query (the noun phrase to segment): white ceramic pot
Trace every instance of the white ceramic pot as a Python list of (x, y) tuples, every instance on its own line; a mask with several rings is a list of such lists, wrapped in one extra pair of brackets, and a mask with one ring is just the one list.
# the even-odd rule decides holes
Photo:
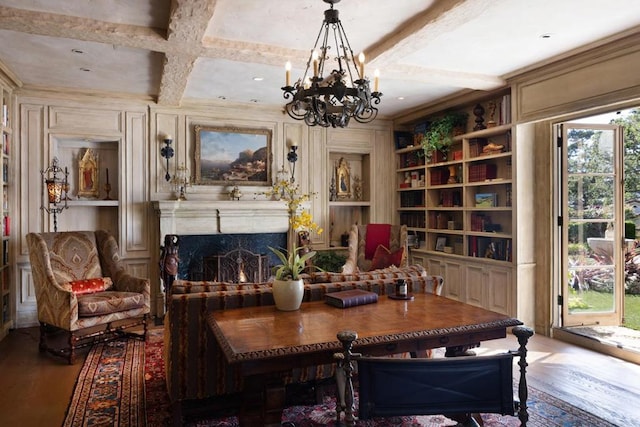
[(279, 280), (275, 279), (273, 283), (273, 295), (275, 303), (277, 309), (284, 311), (293, 311), (299, 309), (303, 299), (304, 293), (304, 283), (302, 279), (294, 280)]

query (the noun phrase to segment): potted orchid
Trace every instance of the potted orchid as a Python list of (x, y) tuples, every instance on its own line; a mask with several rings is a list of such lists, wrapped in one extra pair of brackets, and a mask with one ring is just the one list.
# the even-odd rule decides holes
[(278, 257), (280, 264), (273, 267), (274, 276), (273, 291), (274, 300), (278, 309), (288, 311), (299, 309), (304, 295), (304, 284), (300, 276), (307, 266), (307, 262), (317, 253), (309, 250), (306, 244), (301, 247), (295, 242), (299, 239), (303, 242), (308, 241), (309, 233), (313, 231), (319, 234), (323, 231), (313, 220), (311, 214), (306, 210), (299, 211), (302, 203), (310, 199), (312, 194), (306, 194), (300, 193), (298, 185), (286, 179), (280, 179), (275, 181), (270, 190), (263, 194), (286, 203), (289, 220), (289, 238), (288, 251), (283, 251), (272, 247), (268, 248)]

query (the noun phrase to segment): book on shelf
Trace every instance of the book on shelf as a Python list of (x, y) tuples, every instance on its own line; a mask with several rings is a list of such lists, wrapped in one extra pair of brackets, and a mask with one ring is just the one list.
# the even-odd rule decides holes
[(480, 164), (475, 164), (469, 165), (469, 173), (468, 182), (476, 182), (494, 179), (497, 177), (497, 166), (494, 164), (489, 164), (484, 163)]
[(7, 215), (4, 216), (3, 225), (3, 236), (10, 236), (10, 217)]
[(7, 155), (11, 154), (10, 153), (9, 144), (9, 134), (5, 133), (3, 133), (3, 145), (2, 149), (4, 154)]
[(352, 289), (343, 291), (333, 292), (325, 294), (325, 302), (332, 306), (340, 308), (345, 308), (362, 305), (373, 303), (377, 303), (378, 299), (378, 294), (372, 292), (359, 289)]

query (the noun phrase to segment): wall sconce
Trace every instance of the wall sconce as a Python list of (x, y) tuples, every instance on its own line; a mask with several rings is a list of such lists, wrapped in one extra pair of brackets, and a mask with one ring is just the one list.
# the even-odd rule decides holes
[(189, 169), (182, 162), (178, 168), (177, 166), (176, 173), (173, 179), (173, 183), (175, 186), (178, 196), (177, 200), (182, 201), (187, 200), (186, 195), (187, 187), (191, 186), (192, 182), (192, 178), (190, 174)]
[[(69, 189), (68, 178), (68, 171), (65, 166), (64, 171), (59, 165), (58, 157), (54, 157), (51, 165), (44, 170), (41, 170), (41, 174), (45, 184), (47, 195), (47, 205), (40, 208), (44, 210), (49, 214), (53, 214), (54, 224), (54, 232), (57, 232), (57, 215), (68, 208), (67, 201), (68, 199), (67, 194)], [(63, 201), (64, 199), (64, 205), (58, 205)]]
[(291, 175), (290, 182), (293, 183), (295, 182), (295, 164), (298, 160), (297, 149), (298, 148), (297, 143), (293, 142), (291, 142), (290, 146), (290, 150), (287, 154), (287, 161), (288, 159)]
[(163, 142), (165, 145), (161, 150), (161, 157), (166, 158), (166, 170), (165, 179), (168, 183), (170, 181), (171, 177), (169, 173), (169, 159), (174, 156), (174, 150), (171, 146), (172, 142), (172, 139), (171, 135), (165, 135)]

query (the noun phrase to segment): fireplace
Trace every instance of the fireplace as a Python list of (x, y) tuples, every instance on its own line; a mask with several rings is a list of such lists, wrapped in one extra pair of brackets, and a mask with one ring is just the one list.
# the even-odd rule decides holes
[[(179, 247), (178, 252), (179, 260), (178, 278), (189, 280), (214, 280), (236, 282), (242, 281), (240, 275), (242, 269), (246, 282), (266, 281), (269, 277), (269, 266), (278, 263), (277, 257), (267, 247), (285, 248), (287, 243), (287, 233), (253, 233), (251, 234), (229, 234), (191, 235), (179, 236)], [(241, 257), (244, 265), (240, 266), (231, 259), (226, 260), (236, 264), (236, 270), (221, 258), (226, 256), (230, 258)], [(220, 264), (226, 265), (228, 268), (218, 269)]]
[[(228, 200), (210, 201), (199, 200), (186, 201), (157, 201), (152, 203), (159, 219), (159, 245), (162, 246), (166, 235), (179, 235), (178, 256), (180, 260), (177, 277), (181, 279), (206, 280), (203, 262), (205, 257), (217, 255), (241, 248), (258, 255), (267, 257), (271, 266), (277, 263), (277, 259), (267, 246), (286, 248), (289, 220), (286, 203), (279, 201), (249, 200), (232, 201)], [(158, 282), (156, 306), (159, 313), (164, 313), (164, 301), (165, 297), (162, 284)]]

